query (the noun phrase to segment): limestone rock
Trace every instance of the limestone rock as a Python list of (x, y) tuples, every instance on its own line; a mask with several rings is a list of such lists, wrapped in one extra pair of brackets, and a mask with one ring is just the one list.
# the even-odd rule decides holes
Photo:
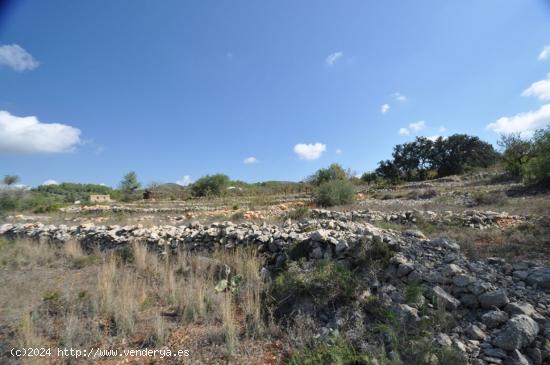
[(504, 328), (498, 332), (497, 336), (494, 338), (492, 343), (496, 346), (505, 350), (511, 351), (525, 347), (533, 342), (539, 331), (539, 325), (532, 319), (525, 315), (518, 315), (508, 321)]

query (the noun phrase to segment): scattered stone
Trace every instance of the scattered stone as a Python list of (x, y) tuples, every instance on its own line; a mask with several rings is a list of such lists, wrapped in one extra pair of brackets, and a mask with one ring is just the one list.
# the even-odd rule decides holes
[(493, 310), (486, 313), (481, 316), (481, 321), (489, 328), (494, 328), (498, 327), (507, 321), (509, 317), (507, 313), (503, 311), (497, 310)]
[(535, 285), (540, 288), (545, 289), (550, 289), (550, 268), (537, 267), (530, 270), (528, 275), (525, 281), (530, 285)]
[(534, 307), (529, 303), (512, 302), (512, 303), (507, 304), (504, 309), (504, 311), (505, 311), (511, 315), (520, 314), (524, 314), (529, 316), (533, 316), (536, 312)]
[(519, 315), (511, 319), (510, 319), (504, 328), (498, 332), (497, 336), (493, 339), (492, 343), (496, 346), (509, 351), (520, 349), (531, 344), (537, 335), (539, 330), (538, 324), (531, 318), (525, 315)]
[(477, 326), (473, 324), (471, 324), (471, 325), (467, 327), (466, 332), (467, 335), (471, 338), (475, 340), (483, 340), (487, 336), (486, 333)]
[(501, 308), (510, 302), (506, 294), (506, 293), (503, 289), (499, 289), (494, 291), (484, 293), (479, 296), (478, 299), (482, 307), (487, 309), (496, 308)]
[(444, 305), (445, 308), (449, 310), (455, 310), (460, 305), (460, 301), (452, 296), (439, 286), (436, 286), (432, 288), (431, 292), (433, 296), (435, 304), (439, 304)]

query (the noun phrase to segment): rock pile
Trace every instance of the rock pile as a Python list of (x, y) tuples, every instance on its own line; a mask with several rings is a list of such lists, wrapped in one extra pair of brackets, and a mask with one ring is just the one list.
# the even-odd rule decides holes
[[(381, 301), (396, 311), (398, 317), (413, 324), (422, 320), (421, 308), (427, 306), (444, 308), (452, 315), (455, 325), (449, 330), (435, 334), (434, 341), (440, 346), (450, 346), (461, 351), (471, 364), (550, 364), (550, 268), (537, 266), (527, 262), (509, 263), (502, 259), (470, 260), (461, 254), (459, 245), (447, 239), (426, 239), (422, 232), (411, 230), (400, 233), (377, 228), (365, 221), (372, 220), (376, 212), (334, 212), (317, 210), (312, 213), (316, 218), (297, 222), (286, 221), (282, 226), (264, 224), (223, 222), (206, 225), (198, 223), (176, 226), (160, 226), (148, 229), (141, 226), (47, 225), (36, 223), (5, 224), (0, 227), (0, 236), (12, 238), (26, 238), (52, 242), (63, 242), (76, 238), (86, 247), (98, 246), (104, 249), (120, 247), (135, 240), (146, 242), (164, 252), (177, 249), (194, 250), (210, 250), (217, 247), (229, 249), (241, 245), (254, 245), (266, 256), (266, 264), (262, 271), (265, 276), (272, 276), (288, 262), (303, 259), (310, 261), (321, 260), (335, 260), (346, 266), (363, 265), (358, 260), (368, 247), (384, 246), (394, 254), (367, 282), (367, 295), (377, 295)], [(413, 301), (404, 294), (410, 286), (422, 287), (421, 295)], [(322, 319), (338, 329), (339, 323), (336, 312)], [(404, 215), (406, 219), (414, 219), (416, 212)]]
[(511, 215), (507, 213), (502, 213), (487, 211), (468, 210), (463, 212), (457, 213), (451, 211), (447, 211), (443, 213), (437, 213), (432, 211), (416, 210), (398, 211), (389, 213), (378, 211), (368, 210), (342, 212), (319, 209), (315, 209), (311, 211), (313, 217), (324, 219), (330, 219), (347, 221), (348, 220), (356, 221), (365, 220), (369, 222), (383, 221), (400, 224), (410, 224), (415, 223), (420, 219), (435, 223), (452, 224), (456, 224), (472, 228), (481, 229), (497, 226), (506, 226), (521, 223), (533, 218), (516, 215)]

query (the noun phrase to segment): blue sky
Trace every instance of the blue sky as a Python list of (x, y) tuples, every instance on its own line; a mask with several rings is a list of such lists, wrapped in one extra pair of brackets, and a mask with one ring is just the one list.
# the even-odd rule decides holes
[(221, 172), (245, 181), (298, 180), (335, 161), (360, 173), (375, 168), (378, 161), (390, 157), (393, 146), (420, 135), (429, 136), (468, 133), (494, 143), (501, 132), (529, 132), (548, 123), (550, 114), (550, 54), (550, 36), (550, 3), (542, 0), (299, 1), (291, 0), (269, 1), (20, 1), (0, 10), (0, 174), (20, 174), (23, 184), (36, 185), (48, 180), (117, 184), (123, 174), (134, 169), (143, 183), (193, 180), (203, 175)]

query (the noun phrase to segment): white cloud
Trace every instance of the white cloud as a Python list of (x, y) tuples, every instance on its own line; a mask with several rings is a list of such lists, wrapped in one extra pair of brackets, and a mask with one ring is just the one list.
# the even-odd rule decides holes
[(338, 148), (335, 150), (335, 153), (339, 155), (343, 153), (342, 149)]
[(81, 130), (67, 125), (56, 123), (42, 123), (34, 116), (20, 117), (10, 114), (9, 112), (0, 110), (0, 152), (43, 153), (49, 153), (68, 152), (73, 150), (75, 146), (81, 142), (80, 138)]
[(50, 179), (45, 181), (40, 185), (59, 185), (59, 182), (55, 181), (57, 180)]
[(328, 66), (332, 66), (343, 56), (343, 52), (337, 51), (339, 52), (335, 52), (328, 55), (325, 61), (325, 62)]
[(448, 129), (444, 126), (440, 126), (438, 130), (440, 132), (446, 132), (447, 130)]
[(550, 56), (550, 45), (545, 45), (547, 46), (544, 46), (538, 57), (538, 60), (541, 61), (547, 60)]
[(406, 102), (408, 100), (406, 96), (398, 92), (396, 92), (392, 94), (393, 99), (399, 102)]
[(309, 160), (314, 160), (319, 158), (322, 154), (322, 153), (326, 151), (326, 145), (318, 142), (313, 144), (305, 144), (301, 143), (295, 145), (293, 149), (300, 159)]
[(542, 128), (549, 124), (550, 124), (550, 104), (546, 104), (537, 110), (521, 113), (511, 117), (502, 117), (494, 122), (487, 125), (486, 128), (500, 134), (520, 133), (526, 136), (531, 134), (534, 130)]
[(528, 88), (522, 92), (522, 96), (534, 96), (543, 101), (550, 100), (550, 74), (548, 74), (546, 79), (535, 82)]
[(254, 164), (259, 162), (256, 157), (250, 156), (252, 157), (248, 157), (243, 160), (243, 163), (246, 164)]
[(388, 104), (384, 104), (382, 105), (380, 110), (382, 114), (383, 114), (387, 113), (390, 109), (390, 105)]
[(432, 136), (427, 136), (426, 138), (431, 141), (435, 141), (440, 137), (442, 136), (439, 135), (436, 135)]
[(408, 128), (414, 131), (418, 131), (423, 130), (426, 126), (425, 121), (419, 121), (415, 123), (410, 123)]
[(175, 183), (182, 186), (186, 186), (190, 185), (193, 181), (189, 175), (184, 175), (182, 179), (176, 181)]
[(399, 129), (398, 133), (401, 135), (409, 135), (412, 131), (417, 132), (421, 130), (425, 129), (426, 125), (425, 121), (417, 121), (419, 122), (409, 124), (408, 127), (403, 127)]
[(0, 64), (11, 68), (16, 71), (20, 71), (33, 70), (39, 66), (39, 62), (34, 59), (27, 51), (18, 45), (14, 44), (12, 45), (4, 45), (0, 46)]

